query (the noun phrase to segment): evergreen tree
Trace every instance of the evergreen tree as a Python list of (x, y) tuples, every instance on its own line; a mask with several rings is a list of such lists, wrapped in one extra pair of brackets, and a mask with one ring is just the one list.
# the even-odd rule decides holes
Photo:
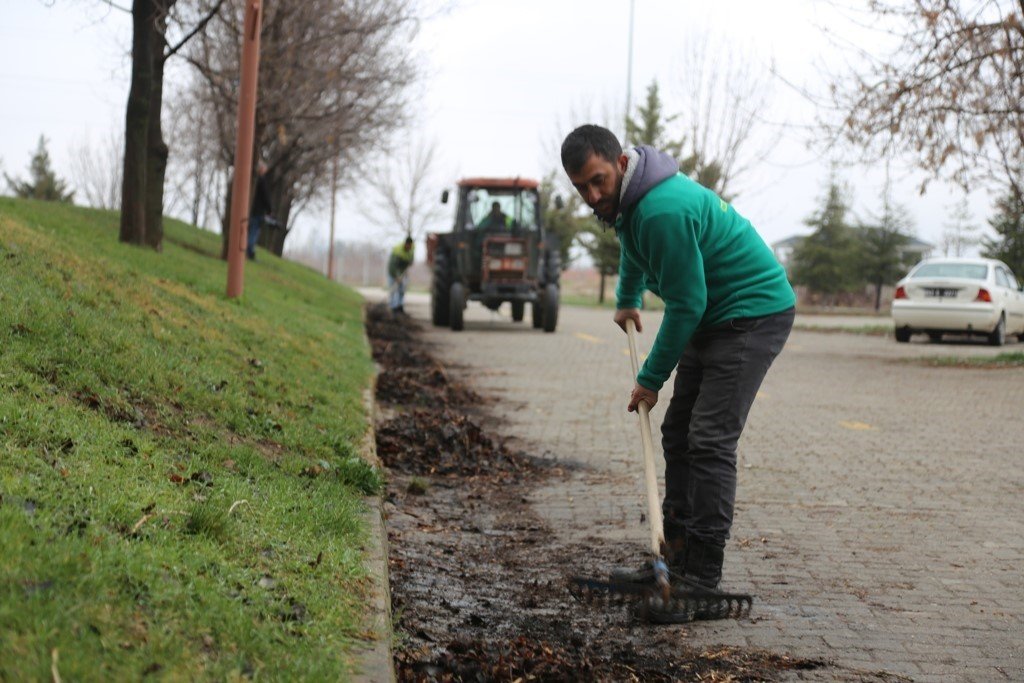
[(544, 231), (558, 236), (562, 268), (564, 269), (570, 266), (572, 258), (571, 250), (574, 245), (579, 243), (579, 237), (589, 223), (597, 220), (583, 213), (584, 203), (578, 193), (574, 191), (567, 193), (568, 199), (562, 202), (557, 201), (558, 189), (556, 182), (557, 172), (552, 170), (542, 181), (539, 189), (543, 219)]
[(605, 225), (592, 216), (584, 226), (580, 234), (580, 241), (600, 275), (600, 281), (598, 299), (600, 303), (604, 303), (607, 277), (617, 275), (618, 271), (620, 255), (620, 246), (614, 229)]
[(676, 158), (681, 156), (684, 139), (674, 140), (667, 137), (668, 126), (677, 119), (678, 115), (666, 116), (663, 111), (663, 104), (660, 97), (658, 84), (653, 80), (648, 87), (644, 104), (637, 106), (637, 118), (627, 117), (626, 124), (627, 143), (631, 145), (649, 145), (666, 152)]
[(859, 251), (862, 277), (875, 287), (875, 311), (880, 309), (882, 287), (887, 284), (893, 284), (904, 275), (909, 265), (903, 260), (903, 247), (909, 242), (909, 235), (913, 228), (913, 221), (907, 209), (902, 205), (892, 202), (888, 185), (883, 195), (882, 213), (873, 224), (859, 226)]
[(859, 257), (852, 230), (847, 220), (849, 205), (840, 185), (833, 179), (830, 183), (822, 208), (804, 221), (806, 225), (814, 228), (814, 232), (794, 249), (792, 275), (794, 283), (804, 285), (813, 291), (826, 295), (828, 302), (833, 304), (837, 294), (848, 290), (857, 284), (857, 274)]
[(996, 202), (996, 214), (989, 220), (989, 224), (998, 235), (994, 238), (983, 238), (984, 256), (1001, 260), (1006, 263), (1018, 278), (1024, 277), (1024, 195), (1011, 191)]
[(47, 149), (47, 142), (45, 136), (40, 136), (37, 149), (31, 159), (29, 170), (29, 179), (25, 181), (12, 178), (5, 174), (6, 181), (17, 197), (71, 203), (75, 191), (68, 191), (66, 181), (58, 178), (51, 167), (50, 158)]
[(637, 118), (627, 117), (626, 123), (627, 141), (629, 145), (649, 145), (668, 153), (678, 160), (680, 171), (703, 186), (715, 192), (726, 201), (732, 201), (733, 197), (724, 195), (724, 175), (722, 166), (718, 161), (705, 159), (701, 153), (695, 149), (683, 158), (683, 149), (685, 145), (685, 136), (675, 139), (669, 138), (668, 131), (671, 124), (678, 119), (680, 115), (665, 115), (657, 81), (653, 81), (648, 87), (644, 103), (637, 106)]

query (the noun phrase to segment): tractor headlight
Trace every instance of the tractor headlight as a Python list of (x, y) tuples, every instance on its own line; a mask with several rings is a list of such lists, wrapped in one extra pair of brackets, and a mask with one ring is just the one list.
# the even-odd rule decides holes
[(499, 258), (489, 259), (489, 269), (495, 271), (502, 270), (502, 259)]

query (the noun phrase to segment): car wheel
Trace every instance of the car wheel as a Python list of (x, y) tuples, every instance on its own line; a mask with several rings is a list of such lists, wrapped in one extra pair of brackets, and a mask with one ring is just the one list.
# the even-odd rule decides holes
[(1005, 318), (1005, 314), (1001, 314), (999, 321), (993, 331), (989, 334), (988, 339), (989, 344), (993, 346), (1003, 346), (1005, 343), (1005, 339), (1006, 335), (1005, 330), (1006, 323)]
[(928, 336), (931, 343), (937, 343), (941, 342), (942, 338), (942, 333), (929, 333)]
[(909, 342), (911, 335), (910, 328), (895, 328), (895, 336), (896, 342), (901, 343), (905, 343)]
[(465, 306), (465, 291), (462, 283), (456, 282), (451, 285), (449, 292), (449, 318), (450, 326), (453, 331), (461, 331), (464, 327), (464, 321), (463, 314)]

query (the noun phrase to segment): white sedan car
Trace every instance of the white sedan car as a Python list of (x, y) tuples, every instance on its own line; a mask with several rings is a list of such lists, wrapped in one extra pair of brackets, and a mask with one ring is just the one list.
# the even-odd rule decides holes
[(1016, 335), (1024, 342), (1024, 294), (1018, 281), (1008, 267), (1000, 261), (982, 258), (934, 258), (923, 261), (914, 267), (907, 276), (897, 283), (892, 309), (896, 342), (908, 342), (912, 334), (918, 332), (927, 333), (932, 341), (939, 341), (944, 333), (984, 335), (992, 345), (1001, 346), (1009, 335)]

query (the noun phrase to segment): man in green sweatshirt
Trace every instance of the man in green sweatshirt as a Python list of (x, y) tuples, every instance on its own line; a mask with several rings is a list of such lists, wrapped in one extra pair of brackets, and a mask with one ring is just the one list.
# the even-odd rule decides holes
[[(642, 400), (652, 407), (658, 402), (658, 393), (675, 368), (676, 374), (671, 400), (662, 426), (662, 444), (666, 462), (664, 512), (667, 561), (671, 570), (707, 591), (718, 591), (735, 502), (737, 446), (750, 407), (767, 371), (787, 340), (794, 318), (795, 295), (783, 269), (751, 224), (716, 194), (679, 173), (678, 163), (670, 156), (647, 145), (623, 151), (614, 134), (596, 125), (582, 125), (567, 136), (561, 148), (561, 163), (577, 191), (603, 222), (613, 225), (620, 243), (620, 263), (615, 322), (625, 330), (626, 320), (633, 320), (638, 331), (642, 331), (640, 308), (645, 288), (665, 301), (664, 317), (650, 352), (637, 378), (626, 409), (633, 412)], [(613, 571), (616, 580), (653, 581), (653, 571)]]

